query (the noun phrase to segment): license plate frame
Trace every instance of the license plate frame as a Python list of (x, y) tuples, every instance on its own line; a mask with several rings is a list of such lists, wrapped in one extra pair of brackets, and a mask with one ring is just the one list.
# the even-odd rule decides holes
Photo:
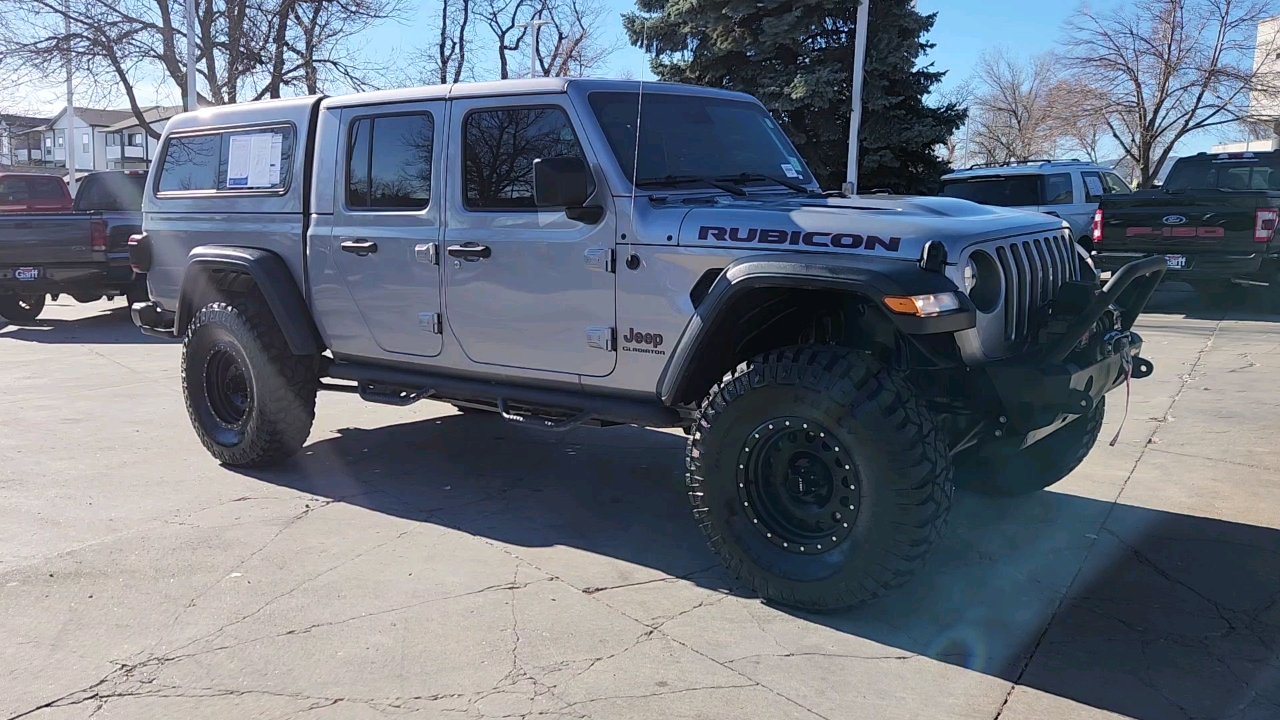
[(9, 277), (19, 282), (30, 282), (42, 279), (44, 276), (43, 268), (34, 266), (19, 266), (10, 268)]
[(1186, 269), (1189, 265), (1188, 258), (1186, 255), (1178, 254), (1168, 254), (1164, 256), (1169, 270), (1179, 270)]

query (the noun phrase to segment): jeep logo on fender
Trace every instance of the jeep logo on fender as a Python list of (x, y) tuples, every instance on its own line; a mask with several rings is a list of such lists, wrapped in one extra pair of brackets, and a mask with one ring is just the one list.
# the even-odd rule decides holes
[[(663, 344), (664, 337), (657, 333), (643, 333), (632, 327), (627, 334), (622, 337), (623, 347), (623, 352), (633, 352), (646, 354), (665, 355), (665, 351), (657, 349)], [(635, 347), (637, 346), (649, 346), (647, 347)]]
[(891, 237), (886, 240), (878, 236), (848, 233), (808, 232), (797, 230), (789, 231), (779, 229), (700, 226), (698, 236), (699, 240), (712, 240), (729, 242), (819, 247), (828, 247), (840, 249), (863, 249), (872, 251), (881, 249), (894, 254), (900, 250), (901, 237)]

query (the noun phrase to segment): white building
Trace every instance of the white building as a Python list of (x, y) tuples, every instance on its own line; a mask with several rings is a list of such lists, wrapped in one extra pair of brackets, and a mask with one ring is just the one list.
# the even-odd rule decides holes
[[(70, 134), (71, 141), (75, 143), (74, 153), (76, 169), (84, 172), (107, 169), (105, 137), (102, 131), (133, 116), (129, 110), (107, 110), (88, 108), (75, 108), (75, 128)], [(49, 166), (66, 167), (69, 125), (64, 108), (47, 124), (39, 129), (43, 149), (42, 164)]]
[[(131, 113), (128, 118), (99, 131), (104, 137), (106, 167), (101, 169), (148, 169), (156, 151), (158, 142)], [(144, 109), (143, 116), (152, 130), (157, 133), (162, 133), (168, 119), (183, 111), (180, 106), (155, 106)]]
[(1257, 28), (1255, 42), (1254, 73), (1260, 86), (1250, 91), (1248, 121), (1256, 127), (1271, 129), (1270, 136), (1259, 139), (1216, 144), (1210, 149), (1213, 153), (1255, 151), (1267, 151), (1280, 149), (1280, 107), (1280, 15), (1260, 21)]

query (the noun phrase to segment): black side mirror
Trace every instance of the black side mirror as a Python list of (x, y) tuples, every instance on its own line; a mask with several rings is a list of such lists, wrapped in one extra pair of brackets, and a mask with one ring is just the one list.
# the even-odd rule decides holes
[(580, 208), (585, 204), (589, 194), (590, 173), (584, 161), (577, 157), (567, 156), (535, 159), (533, 165), (534, 194), (536, 207), (547, 207)]

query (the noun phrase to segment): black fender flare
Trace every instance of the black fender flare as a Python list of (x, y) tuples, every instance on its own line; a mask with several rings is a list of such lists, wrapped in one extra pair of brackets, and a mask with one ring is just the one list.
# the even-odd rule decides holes
[(323, 344), (306, 302), (293, 276), (283, 259), (277, 254), (263, 249), (231, 246), (206, 245), (194, 248), (190, 253), (180, 289), (175, 331), (181, 333), (194, 314), (197, 294), (204, 289), (211, 274), (220, 270), (250, 275), (265, 299), (291, 350), (296, 355), (310, 355), (320, 353)]
[[(915, 260), (894, 259), (865, 255), (805, 254), (792, 253), (753, 255), (741, 258), (729, 264), (715, 281), (677, 341), (658, 380), (657, 393), (663, 404), (671, 405), (681, 396), (691, 369), (717, 323), (741, 293), (761, 288), (785, 288), (840, 291), (864, 297), (868, 303), (884, 309), (883, 299), (887, 296), (908, 296), (959, 291), (957, 286), (942, 273), (923, 270)], [(962, 307), (959, 311), (928, 318), (884, 312), (907, 336), (957, 332), (976, 326), (976, 310), (964, 293), (959, 293)]]

